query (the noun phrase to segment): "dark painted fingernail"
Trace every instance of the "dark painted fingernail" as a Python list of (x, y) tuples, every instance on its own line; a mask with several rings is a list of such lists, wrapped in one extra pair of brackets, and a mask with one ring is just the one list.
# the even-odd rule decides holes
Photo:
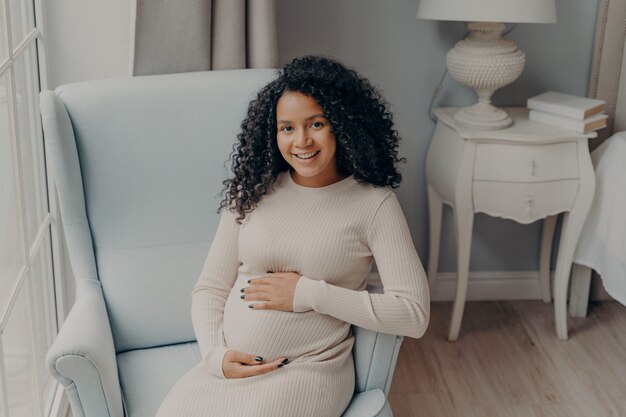
[(243, 293), (245, 289), (243, 288), (239, 291)]
[(285, 365), (289, 363), (289, 361), (287, 357), (286, 359), (282, 361), (281, 365)]
[(260, 362), (264, 359), (260, 356), (256, 356), (255, 359), (255, 361)]
[(253, 305), (248, 305), (248, 307), (252, 309), (253, 307)]
[(279, 368), (280, 368), (284, 366), (282, 363), (277, 366)]
[(245, 299), (245, 294), (243, 294), (239, 297), (242, 299)]
[(247, 280), (247, 283), (251, 283), (251, 280)]

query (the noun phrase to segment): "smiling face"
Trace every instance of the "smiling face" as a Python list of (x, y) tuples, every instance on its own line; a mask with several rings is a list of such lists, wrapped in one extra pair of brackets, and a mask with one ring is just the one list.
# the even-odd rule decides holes
[(299, 92), (287, 91), (279, 99), (276, 107), (277, 129), (277, 143), (282, 156), (293, 169), (292, 179), (298, 184), (309, 187), (320, 187), (334, 183), (342, 179), (338, 172), (336, 164), (336, 140), (328, 121), (324, 116), (324, 111), (315, 99)]

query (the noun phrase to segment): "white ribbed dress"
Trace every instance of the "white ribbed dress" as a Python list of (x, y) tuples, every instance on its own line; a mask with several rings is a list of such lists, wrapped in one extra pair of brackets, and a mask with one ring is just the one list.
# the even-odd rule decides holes
[[(240, 226), (235, 221), (236, 215), (225, 208), (198, 282), (193, 290), (192, 319), (203, 360), (181, 378), (169, 392), (156, 414), (160, 417), (340, 417), (350, 401), (354, 390), (354, 367), (351, 351), (354, 339), (350, 331), (350, 324), (376, 331), (418, 338), (425, 332), (429, 319), (429, 292), (426, 276), (415, 249), (405, 217), (395, 194), (390, 189), (357, 182), (352, 176), (324, 187), (314, 188), (297, 185), (286, 170), (279, 175), (271, 192), (263, 197), (253, 212), (248, 214)], [(302, 275), (296, 287), (293, 312), (249, 309), (247, 305), (255, 302), (242, 300), (240, 291), (251, 277), (266, 276), (268, 272), (296, 272)], [(221, 364), (228, 348), (261, 356), (268, 362), (285, 355), (290, 360), (288, 365), (266, 374), (240, 379), (225, 379)], [(370, 294), (365, 290), (366, 279), (375, 258), (385, 294)]]

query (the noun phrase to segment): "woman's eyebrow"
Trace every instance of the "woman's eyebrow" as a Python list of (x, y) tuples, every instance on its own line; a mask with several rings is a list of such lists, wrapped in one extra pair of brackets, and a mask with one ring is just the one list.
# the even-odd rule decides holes
[[(309, 120), (320, 117), (325, 118), (325, 115), (323, 114), (316, 114), (309, 116), (304, 120)], [(291, 121), (285, 120), (277, 120), (277, 123), (291, 123)]]

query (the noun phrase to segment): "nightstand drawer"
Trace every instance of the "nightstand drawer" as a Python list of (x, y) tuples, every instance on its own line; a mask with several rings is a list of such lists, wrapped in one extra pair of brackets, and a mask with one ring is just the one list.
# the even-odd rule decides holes
[(563, 180), (540, 183), (513, 183), (489, 181), (473, 181), (473, 191), (474, 211), (483, 212), (492, 216), (507, 218), (522, 223), (529, 223), (547, 216), (571, 210), (578, 192), (579, 180)]
[(560, 143), (544, 145), (521, 145), (490, 143), (481, 143), (477, 145), (473, 180), (484, 180), (514, 182), (537, 182), (567, 179), (577, 179), (579, 175), (578, 170), (577, 144), (573, 142)]

